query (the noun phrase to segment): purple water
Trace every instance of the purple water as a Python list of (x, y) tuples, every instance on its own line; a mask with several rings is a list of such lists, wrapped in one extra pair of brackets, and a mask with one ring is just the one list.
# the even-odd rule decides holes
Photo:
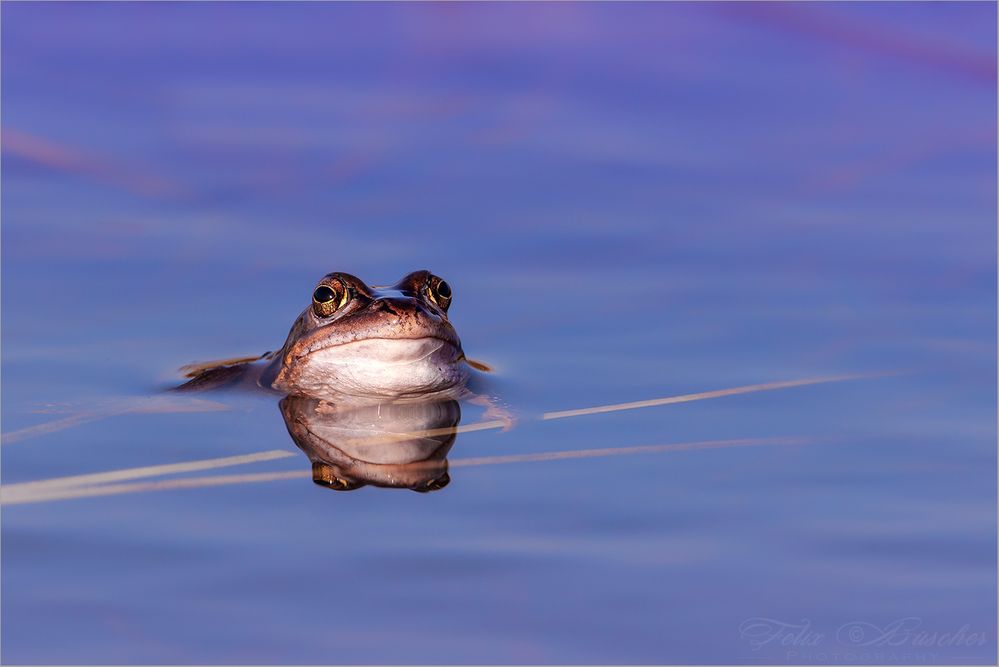
[[(179, 381), (178, 367), (192, 361), (265, 352), (279, 345), (321, 275), (339, 269), (382, 284), (424, 267), (446, 278), (456, 293), (450, 313), (469, 355), (497, 367), (487, 386), (520, 418), (514, 429), (462, 432), (451, 450), (450, 486), (428, 494), (372, 488), (337, 494), (300, 478), (8, 504), (2, 508), (2, 660), (7, 663), (796, 663), (995, 664), (996, 652), (996, 7), (990, 3), (538, 4), (3, 3), (2, 350), (3, 484), (285, 449), (292, 457), (162, 478), (308, 471), (309, 461), (290, 441), (274, 396), (214, 394), (217, 411), (114, 412)], [(546, 421), (541, 413), (845, 373), (870, 377)], [(789, 438), (797, 442), (462, 466), (460, 459), (706, 441)], [(30, 427), (81, 414), (99, 416), (45, 432)], [(465, 405), (462, 424), (478, 422), (482, 406)]]

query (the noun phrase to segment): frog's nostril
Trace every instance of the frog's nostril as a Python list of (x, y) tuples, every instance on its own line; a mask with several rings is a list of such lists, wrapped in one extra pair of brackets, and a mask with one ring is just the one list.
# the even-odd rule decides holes
[(379, 299), (374, 305), (375, 312), (384, 312), (402, 317), (405, 311), (409, 310), (409, 304), (392, 299)]

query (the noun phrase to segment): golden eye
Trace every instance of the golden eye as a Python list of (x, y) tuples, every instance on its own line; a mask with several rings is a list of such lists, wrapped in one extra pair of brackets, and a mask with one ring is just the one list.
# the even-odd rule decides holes
[(446, 312), (450, 304), (452, 296), (451, 288), (447, 282), (435, 276), (431, 276), (428, 286), (427, 292), (431, 300)]
[(348, 300), (349, 294), (343, 285), (338, 281), (334, 280), (327, 284), (322, 284), (317, 287), (313, 294), (313, 311), (319, 317), (328, 317), (345, 304)]

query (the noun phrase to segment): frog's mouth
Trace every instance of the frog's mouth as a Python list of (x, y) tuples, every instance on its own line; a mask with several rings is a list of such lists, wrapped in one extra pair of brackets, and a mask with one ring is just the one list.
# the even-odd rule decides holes
[(385, 363), (414, 363), (438, 353), (446, 356), (451, 352), (456, 358), (462, 355), (461, 344), (455, 336), (448, 335), (447, 331), (430, 330), (415, 330), (409, 335), (398, 335), (396, 331), (375, 331), (339, 337), (315, 335), (312, 341), (295, 351), (294, 356), (299, 362), (307, 358), (316, 357), (339, 362), (354, 359), (361, 361), (377, 361)]
[(460, 345), (440, 337), (430, 335), (413, 338), (397, 337), (369, 337), (339, 342), (326, 341), (325, 345), (309, 350), (289, 361), (281, 369), (273, 386), (279, 390), (311, 396), (323, 396), (331, 393), (336, 394), (362, 396), (423, 396), (443, 391), (462, 383), (467, 373), (461, 361), (463, 355)]
[(335, 363), (364, 363), (379, 362), (383, 364), (415, 364), (433, 357), (452, 358), (456, 361), (461, 355), (461, 348), (456, 342), (437, 336), (423, 336), (410, 338), (392, 337), (371, 337), (330, 344), (306, 351), (304, 357), (317, 357)]

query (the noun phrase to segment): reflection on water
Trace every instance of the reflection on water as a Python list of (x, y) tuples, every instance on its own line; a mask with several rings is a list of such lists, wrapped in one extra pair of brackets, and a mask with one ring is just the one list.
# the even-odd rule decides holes
[(367, 485), (409, 489), (422, 492), (440, 490), (450, 482), (446, 457), (456, 439), (461, 412), (458, 402), (453, 400), (358, 405), (332, 404), (319, 399), (291, 396), (281, 399), (280, 406), (288, 431), (295, 443), (312, 460), (312, 474), (314, 483), (336, 490), (353, 490)]

